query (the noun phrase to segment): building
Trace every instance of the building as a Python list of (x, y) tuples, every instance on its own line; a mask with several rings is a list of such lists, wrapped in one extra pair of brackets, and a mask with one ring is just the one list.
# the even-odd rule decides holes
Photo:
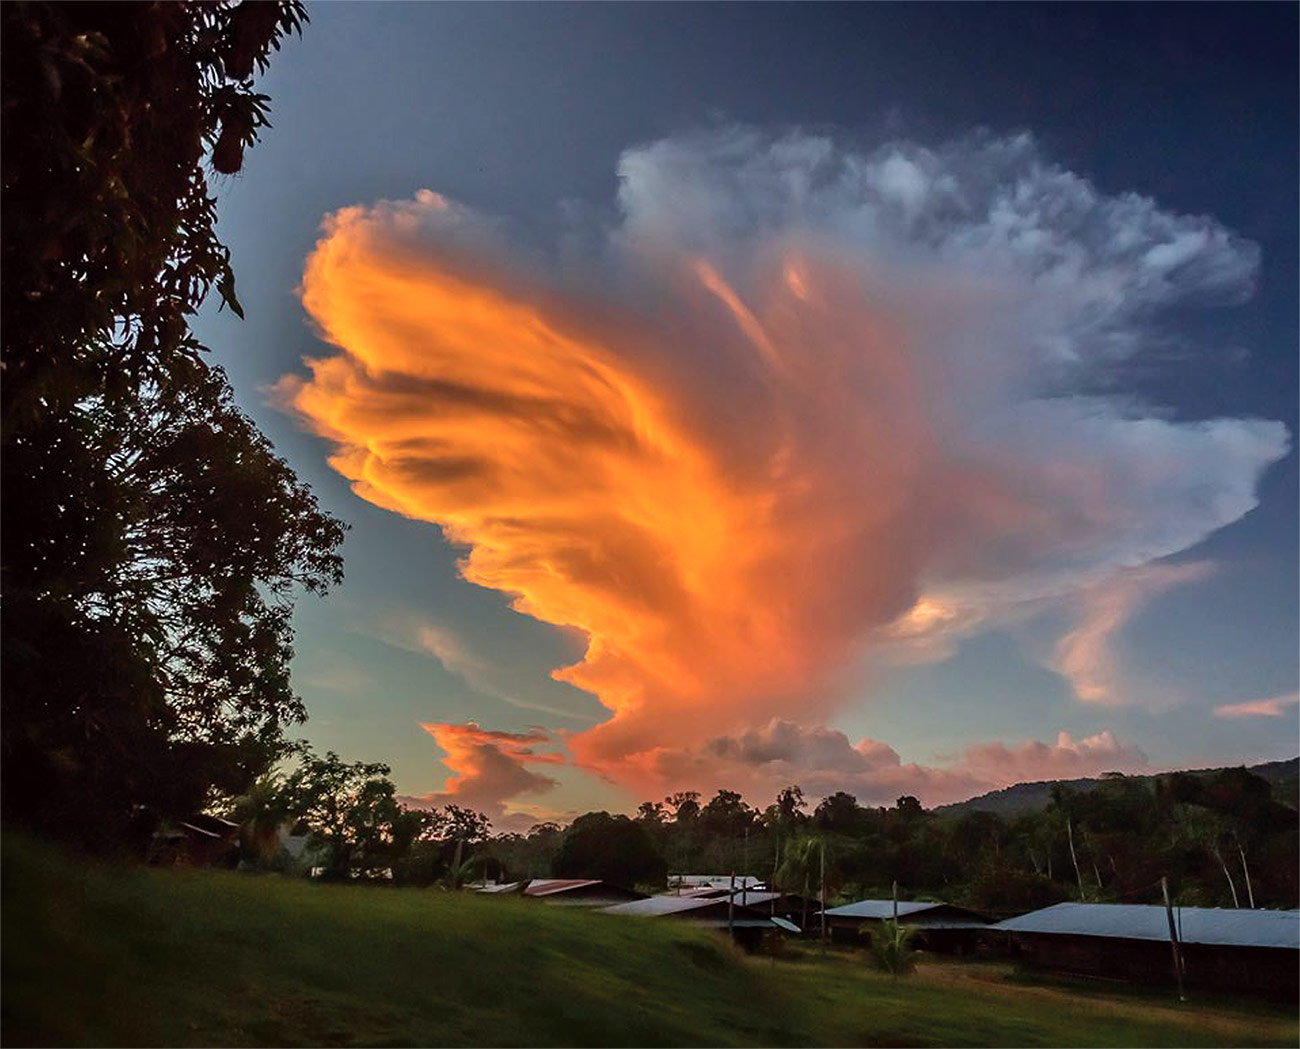
[(915, 945), (919, 948), (947, 953), (964, 954), (975, 950), (978, 944), (978, 935), (990, 927), (990, 919), (985, 915), (969, 909), (941, 902), (903, 901), (869, 899), (826, 910), (826, 916), (832, 939), (842, 942), (854, 942), (863, 932), (892, 919), (896, 911), (899, 924), (914, 930)]
[(778, 929), (798, 932), (797, 928), (780, 918), (764, 914), (759, 908), (733, 904), (726, 898), (701, 898), (688, 896), (660, 895), (604, 908), (600, 913), (647, 918), (669, 918), (688, 922), (704, 927), (731, 931), (736, 942), (747, 949), (755, 949), (761, 942), (764, 934)]
[(239, 861), (239, 824), (222, 818), (200, 813), (195, 813), (178, 820), (162, 822), (154, 833), (150, 846), (149, 863), (163, 865), (210, 866), (233, 868)]
[(549, 904), (598, 908), (645, 899), (646, 894), (594, 879), (533, 879), (513, 883), (485, 886), (476, 890), (481, 893), (498, 894), (514, 894), (541, 900)]
[(670, 874), (668, 878), (669, 890), (685, 892), (689, 890), (716, 890), (729, 891), (734, 883), (735, 889), (747, 889), (758, 888), (763, 884), (762, 879), (754, 876), (723, 874)]
[[(1175, 982), (1168, 913), (1161, 905), (1063, 903), (998, 923), (991, 928), (1011, 935), (1013, 952), (1033, 967), (1095, 978), (1170, 984)], [(1296, 999), (1300, 985), (1300, 911), (1174, 907), (1174, 929), (1180, 944), (1186, 986), (1251, 992)]]

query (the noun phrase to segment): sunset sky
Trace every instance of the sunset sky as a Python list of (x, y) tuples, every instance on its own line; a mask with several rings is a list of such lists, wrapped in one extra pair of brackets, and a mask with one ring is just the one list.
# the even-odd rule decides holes
[(843, 789), (874, 805), (910, 792), (935, 805), (1020, 780), (1285, 759), (1300, 749), (1297, 668), (1297, 9), (1291, 5), (539, 5), (315, 4), (305, 38), (288, 43), (263, 81), (275, 125), (219, 191), (221, 235), (232, 248), (246, 322), (209, 309), (197, 325), (248, 411), (330, 510), (349, 524), (344, 587), (298, 605), (295, 680), (311, 715), (303, 733), (319, 749), (388, 763), (404, 796), (478, 807), (502, 830), (598, 808), (626, 811), (673, 790), (735, 788), (761, 807), (789, 782), (815, 797)]

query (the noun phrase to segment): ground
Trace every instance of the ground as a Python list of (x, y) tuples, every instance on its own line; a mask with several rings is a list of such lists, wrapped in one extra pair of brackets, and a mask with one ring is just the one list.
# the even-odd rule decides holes
[(848, 1046), (1295, 1046), (1299, 1030), (1295, 1009), (1234, 1001), (1180, 1005), (1164, 994), (1028, 985), (1008, 964), (925, 959), (915, 975), (897, 980), (870, 968), (863, 956), (804, 948), (781, 960), (744, 957), (717, 935), (668, 921), (616, 918), (522, 900), (347, 885), (328, 886), (272, 877), (203, 871), (147, 870), (89, 865), (10, 836), (3, 845), (3, 1039), (8, 1045), (67, 1045)]

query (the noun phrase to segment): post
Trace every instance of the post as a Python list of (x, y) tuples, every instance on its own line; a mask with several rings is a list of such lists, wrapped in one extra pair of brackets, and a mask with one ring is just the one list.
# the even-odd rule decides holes
[(748, 877), (748, 854), (749, 828), (747, 824), (744, 833), (743, 862), (742, 869), (742, 884), (747, 886), (747, 882), (743, 881)]
[(1182, 960), (1167, 883), (1167, 877), (1162, 876), (1161, 885), (1167, 916), (1174, 967), (1180, 1003), (1186, 1001), (1183, 984), (1183, 969)]
[[(777, 873), (779, 865), (779, 838), (774, 836), (774, 857), (771, 882), (768, 890), (774, 893), (778, 892), (777, 885)], [(771, 901), (771, 914), (775, 917), (775, 912), (777, 897), (774, 895)]]
[(895, 879), (892, 884), (892, 920), (897, 927), (898, 917), (898, 886)]
[(728, 933), (730, 938), (734, 941), (734, 917), (735, 873), (733, 869), (730, 878), (730, 890), (728, 898)]
[(827, 937), (826, 910), (825, 906), (826, 898), (825, 853), (825, 838), (820, 843), (820, 916), (822, 945), (825, 950)]

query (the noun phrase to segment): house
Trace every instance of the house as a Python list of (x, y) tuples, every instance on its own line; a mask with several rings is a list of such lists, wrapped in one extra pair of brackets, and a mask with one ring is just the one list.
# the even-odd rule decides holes
[[(1014, 953), (1032, 966), (1088, 977), (1171, 984), (1175, 981), (1168, 911), (1159, 905), (1064, 903), (1000, 922), (992, 929), (1010, 934)], [(1180, 944), (1185, 985), (1281, 996), (1294, 1002), (1300, 982), (1300, 910), (1275, 910), (1174, 907), (1174, 930)]]
[(477, 892), (493, 894), (514, 894), (541, 900), (549, 904), (598, 908), (647, 898), (645, 894), (596, 879), (532, 879), (523, 881), (479, 888)]
[[(779, 917), (806, 930), (813, 927), (821, 910), (821, 905), (816, 899), (784, 892), (761, 889), (738, 890), (734, 895), (736, 905), (753, 908), (771, 917)], [(693, 897), (720, 899), (725, 902), (729, 894), (726, 890), (707, 889), (695, 892)]]
[(896, 912), (899, 924), (913, 930), (916, 936), (914, 943), (920, 948), (947, 953), (963, 954), (973, 951), (977, 945), (977, 935), (990, 927), (990, 919), (977, 911), (941, 902), (868, 899), (829, 909), (825, 912), (832, 939), (845, 942), (855, 941), (863, 932), (893, 918)]
[(689, 890), (715, 890), (730, 891), (733, 884), (738, 889), (746, 889), (757, 888), (763, 884), (762, 879), (754, 876), (723, 874), (670, 874), (668, 878), (669, 890), (685, 892)]
[(764, 933), (778, 929), (799, 931), (781, 918), (774, 918), (755, 907), (735, 905), (727, 899), (704, 898), (670, 895), (660, 895), (605, 908), (599, 913), (648, 918), (669, 918), (693, 923), (700, 926), (730, 931), (736, 942), (747, 949), (754, 949), (761, 943)]
[(239, 860), (239, 825), (229, 820), (201, 813), (195, 813), (180, 819), (162, 822), (154, 832), (148, 860), (153, 864), (170, 865), (234, 867)]

